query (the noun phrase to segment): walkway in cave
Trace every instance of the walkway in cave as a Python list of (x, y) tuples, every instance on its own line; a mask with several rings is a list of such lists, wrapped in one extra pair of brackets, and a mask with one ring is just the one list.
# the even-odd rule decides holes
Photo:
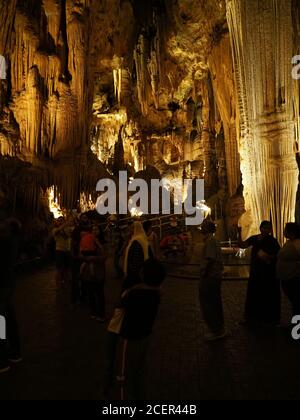
[[(151, 366), (149, 382), (149, 398), (154, 399), (299, 399), (300, 379), (299, 346), (289, 340), (283, 330), (279, 329), (251, 332), (237, 325), (242, 313), (246, 285), (245, 281), (224, 283), (224, 295), (227, 324), (233, 335), (223, 342), (208, 344), (203, 341), (204, 327), (199, 311), (197, 295), (197, 282), (193, 279), (184, 279), (169, 277), (165, 282), (163, 300), (153, 339), (150, 362)], [(70, 307), (66, 293), (62, 291), (57, 291), (53, 277), (53, 268), (47, 268), (28, 275), (24, 274), (19, 281), (16, 298), (22, 337), (24, 361), (11, 372), (0, 377), (0, 399), (98, 399), (101, 382), (101, 371), (103, 363), (103, 341), (106, 327), (91, 320), (86, 308), (80, 307), (75, 311)], [(111, 311), (120, 287), (115, 279), (107, 281), (107, 292)], [(288, 321), (288, 307), (284, 302), (284, 320)]]

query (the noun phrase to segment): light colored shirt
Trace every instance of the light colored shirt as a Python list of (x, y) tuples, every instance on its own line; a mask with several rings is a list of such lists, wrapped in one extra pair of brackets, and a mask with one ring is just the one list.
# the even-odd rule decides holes
[(0, 78), (1, 80), (5, 80), (6, 78), (6, 63), (5, 56), (4, 58), (1, 54), (0, 57)]
[(53, 234), (56, 244), (56, 251), (66, 252), (70, 252), (72, 248), (72, 232), (74, 229), (69, 227), (65, 227), (63, 230), (57, 229), (56, 228), (53, 230)]
[(149, 244), (150, 247), (154, 258), (156, 258), (158, 253), (157, 251), (158, 249), (158, 245), (157, 247), (158, 241), (157, 236), (155, 232), (152, 232), (148, 237), (147, 235)]
[(215, 277), (217, 278), (222, 277), (224, 267), (221, 248), (219, 243), (214, 236), (210, 236), (205, 242), (203, 250), (203, 258), (201, 262), (201, 276), (211, 277)]
[(293, 241), (288, 241), (279, 252), (277, 262), (277, 275), (278, 279), (282, 281), (286, 281), (294, 279), (300, 279), (300, 239)]

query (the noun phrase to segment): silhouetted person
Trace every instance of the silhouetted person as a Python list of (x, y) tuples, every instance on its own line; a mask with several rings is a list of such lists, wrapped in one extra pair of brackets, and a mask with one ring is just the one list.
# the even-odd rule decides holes
[(201, 308), (205, 322), (209, 328), (210, 333), (205, 336), (206, 340), (211, 341), (218, 340), (226, 337), (226, 333), (224, 325), (224, 319), (222, 297), (221, 293), (223, 269), (224, 269), (222, 258), (220, 243), (215, 239), (214, 235), (216, 231), (216, 227), (213, 222), (206, 220), (201, 224), (201, 232), (204, 237), (204, 242), (203, 257), (200, 266), (200, 279), (199, 296)]
[(124, 268), (125, 278), (123, 285), (123, 291), (133, 286), (141, 281), (140, 276), (141, 267), (142, 269), (144, 263), (149, 257), (149, 243), (141, 222), (135, 221), (132, 226), (132, 236), (127, 247), (125, 254)]
[(53, 230), (53, 236), (55, 240), (56, 246), (56, 280), (58, 285), (62, 285), (71, 278), (72, 256), (72, 236), (74, 229), (74, 222), (71, 218), (66, 221), (63, 217), (59, 217), (55, 222), (55, 227)]
[(99, 251), (99, 255), (81, 257), (82, 262), (80, 275), (81, 279), (85, 284), (89, 301), (90, 309), (91, 313), (91, 317), (101, 322), (105, 322), (105, 298), (104, 289), (106, 273), (105, 264), (106, 257), (102, 248), (101, 254)]
[(117, 278), (121, 278), (124, 276), (124, 272), (121, 266), (121, 260), (122, 254), (124, 250), (125, 240), (123, 236), (122, 230), (118, 227), (117, 226), (116, 233), (116, 244), (114, 252), (114, 267), (116, 274)]
[(158, 239), (157, 235), (153, 230), (151, 221), (146, 221), (143, 223), (143, 227), (148, 239), (149, 244), (150, 248), (150, 253), (152, 258), (158, 259), (159, 258), (159, 254)]
[(300, 228), (298, 224), (294, 223), (288, 223), (285, 228), (284, 235), (288, 240), (281, 250), (279, 251), (277, 263), (277, 276), (281, 282), (282, 288), (291, 303), (293, 316), (300, 315)]
[(6, 322), (6, 340), (0, 340), (0, 374), (10, 370), (9, 362), (16, 363), (21, 361), (21, 354), (19, 333), (18, 329), (13, 300), (16, 280), (15, 277), (15, 266), (18, 258), (21, 236), (21, 228), (19, 222), (16, 220), (11, 220), (6, 223), (0, 225), (0, 267), (1, 271), (0, 282), (0, 315), (4, 317)]
[[(117, 370), (117, 374), (122, 380), (121, 386), (122, 390), (126, 389), (126, 399), (135, 400), (140, 400), (145, 399), (146, 362), (153, 328), (160, 304), (160, 287), (164, 280), (166, 275), (164, 267), (157, 260), (149, 259), (143, 265), (141, 273), (141, 282), (123, 292), (120, 305), (124, 312), (124, 316), (119, 334), (108, 332), (106, 346), (106, 357), (104, 381), (104, 398), (109, 397), (110, 392), (114, 384), (115, 365), (118, 359), (120, 363)], [(120, 358), (116, 358), (118, 344), (121, 344), (119, 348), (120, 352)]]
[(245, 249), (252, 246), (250, 274), (248, 285), (245, 312), (245, 323), (256, 324), (278, 325), (280, 323), (281, 307), (281, 302), (280, 283), (276, 276), (276, 268), (277, 256), (280, 249), (279, 243), (272, 235), (272, 225), (270, 221), (265, 221), (261, 223), (259, 235), (253, 236), (245, 241), (241, 240), (241, 229), (239, 229), (238, 243), (239, 247)]

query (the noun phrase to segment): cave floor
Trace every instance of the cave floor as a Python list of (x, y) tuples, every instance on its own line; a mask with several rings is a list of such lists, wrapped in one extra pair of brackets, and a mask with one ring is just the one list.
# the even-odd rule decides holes
[[(224, 282), (223, 292), (227, 327), (231, 332), (230, 337), (220, 343), (206, 344), (203, 339), (205, 328), (199, 311), (197, 280), (188, 278), (168, 277), (165, 283), (162, 302), (152, 342), (149, 363), (151, 375), (148, 379), (148, 399), (170, 400), (269, 399), (300, 399), (300, 377), (299, 344), (291, 341), (284, 329), (264, 329), (257, 331), (250, 331), (237, 324), (242, 317), (246, 286), (246, 281)], [(16, 294), (16, 304), (22, 339), (24, 361), (9, 372), (0, 376), (0, 399), (41, 400), (98, 400), (100, 393), (104, 354), (103, 344), (105, 335), (105, 326), (90, 319), (88, 309), (83, 305), (74, 310), (69, 301), (68, 290), (58, 290), (55, 283), (53, 267), (49, 267), (20, 276)], [(118, 280), (109, 275), (106, 287), (108, 314), (112, 312), (120, 287)], [(289, 311), (288, 304), (283, 302), (283, 323), (288, 323)]]

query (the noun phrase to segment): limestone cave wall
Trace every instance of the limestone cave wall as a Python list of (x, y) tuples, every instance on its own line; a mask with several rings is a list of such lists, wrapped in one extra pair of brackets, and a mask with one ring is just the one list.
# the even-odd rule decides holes
[(272, 217), (276, 234), (281, 238), (284, 222), (293, 220), (298, 186), (298, 171), (296, 160), (299, 144), (299, 83), (291, 78), (291, 57), (300, 52), (300, 5), (296, 0), (171, 0), (0, 0), (0, 52), (7, 60), (7, 79), (1, 81), (0, 102), (0, 162), (1, 196), (5, 198), (11, 211), (23, 204), (37, 210), (49, 187), (53, 186), (61, 207), (75, 208), (82, 193), (92, 194), (99, 177), (115, 176), (121, 168), (133, 177), (154, 167), (160, 175), (169, 178), (204, 178), (206, 198), (214, 218), (225, 224), (227, 237), (239, 220), (247, 234), (255, 232), (260, 221)]

